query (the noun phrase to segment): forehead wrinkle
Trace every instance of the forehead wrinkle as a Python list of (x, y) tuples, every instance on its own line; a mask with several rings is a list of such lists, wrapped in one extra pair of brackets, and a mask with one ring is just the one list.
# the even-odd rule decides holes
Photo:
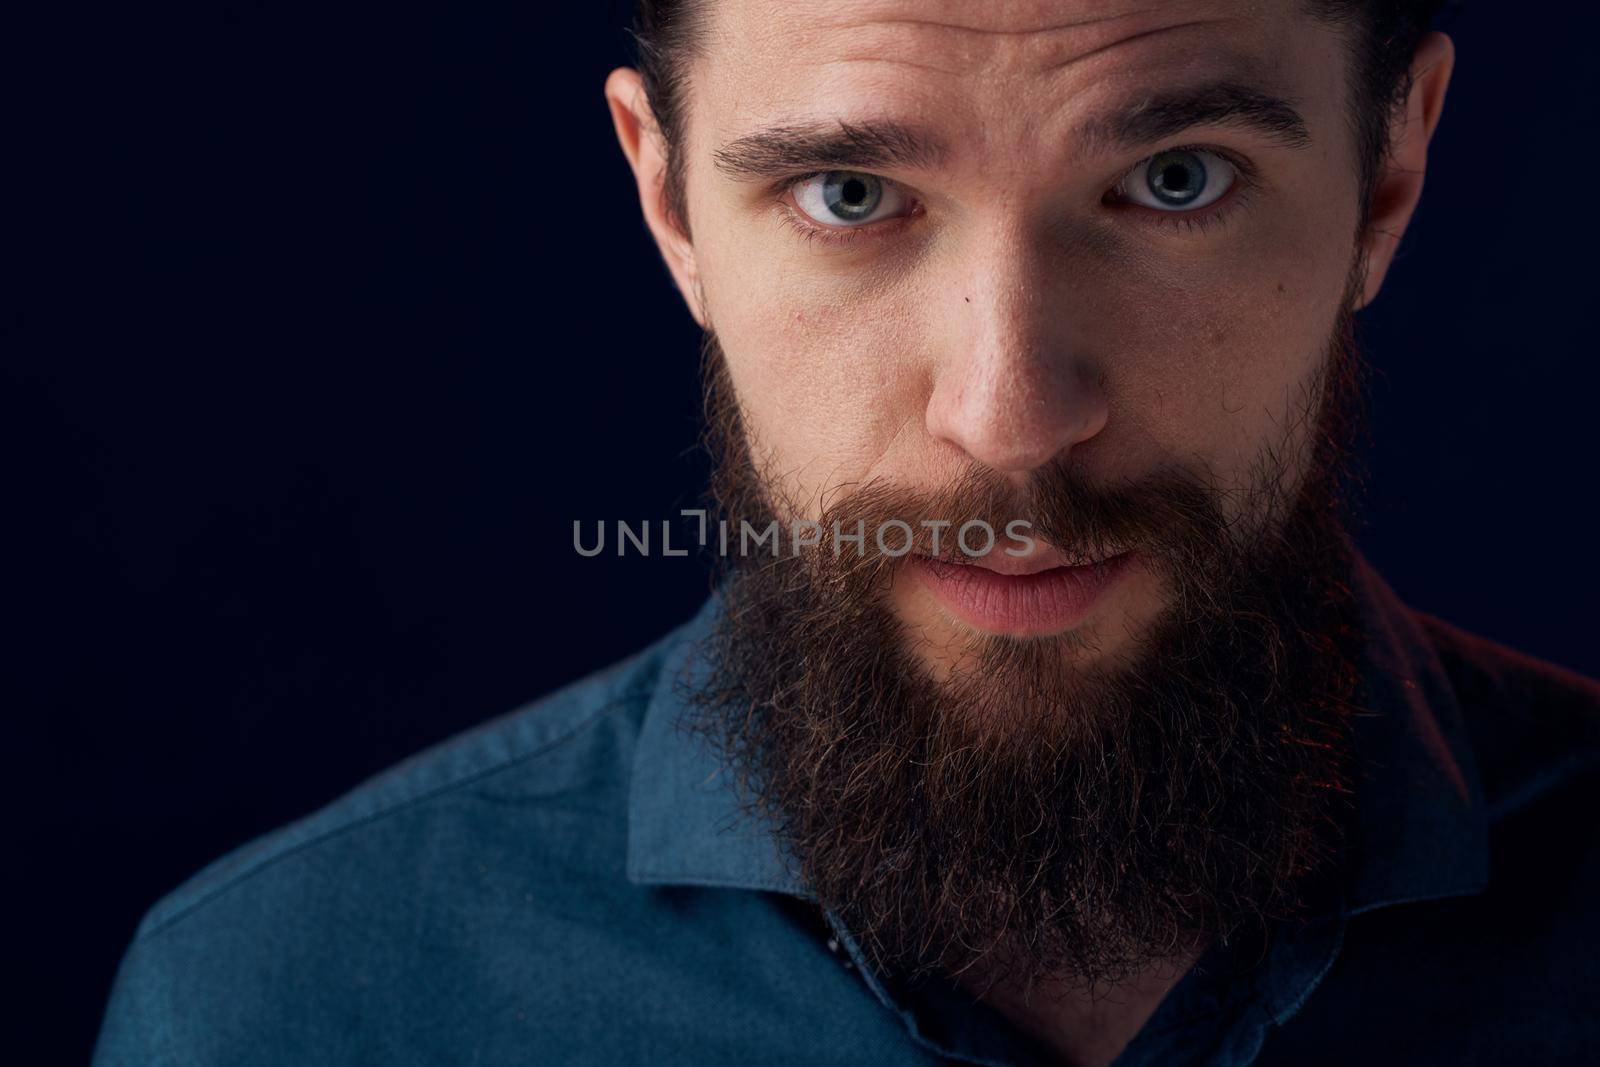
[(895, 67), (906, 67), (917, 70), (929, 71), (938, 74), (951, 77), (959, 77), (969, 72), (958, 67), (942, 66), (928, 62), (896, 57), (876, 55), (862, 55), (860, 56), (847, 56), (819, 61), (819, 66), (883, 65)]
[[(839, 55), (814, 60), (901, 62), (947, 74), (1024, 71), (1048, 73), (1136, 41), (1181, 30), (1238, 20), (1240, 11), (1220, 11), (1202, 0), (1183, 4), (1148, 5), (1110, 13), (1098, 12), (1086, 17), (1025, 26), (982, 26), (946, 20), (867, 12), (833, 20), (823, 19), (808, 28), (806, 45), (838, 48)], [(998, 10), (1002, 19), (1005, 11), (997, 2), (985, 12)]]
[[(1195, 19), (1171, 25), (1141, 30), (1126, 36), (1095, 45), (1087, 50), (1039, 64), (1027, 73), (1050, 74), (1123, 46), (1165, 34), (1198, 27), (1219, 24), (1230, 20), (1219, 18)], [(877, 63), (910, 67), (949, 76), (959, 76), (974, 73), (969, 67), (941, 65), (924, 60), (906, 58), (869, 49), (857, 54), (850, 54), (819, 61), (819, 65), (845, 65), (865, 63)]]
[[(745, 58), (727, 69), (742, 100), (760, 109), (763, 96), (768, 104), (802, 105), (807, 92), (832, 96), (833, 90), (803, 78), (784, 91), (783, 67), (811, 68), (817, 77), (882, 67), (881, 85), (889, 94), (942, 99), (947, 107), (964, 100), (963, 111), (998, 104), (1007, 111), (1030, 100), (1066, 104), (1088, 86), (1037, 83), (1030, 79), (1071, 78), (1075, 65), (1123, 46), (1139, 43), (1137, 54), (1145, 59), (1147, 51), (1177, 52), (1177, 45), (1158, 48), (1141, 42), (1199, 33), (1211, 39), (1219, 35), (1201, 27), (1237, 20), (1241, 12), (1221, 7), (1213, 0), (1183, 0), (1167, 4), (1129, 3), (1122, 10), (1107, 12), (1105, 3), (1036, 4), (986, 0), (977, 18), (1001, 25), (974, 25), (959, 18), (973, 9), (963, 4), (919, 0), (920, 6), (889, 0), (822, 5), (806, 20), (786, 18), (764, 4), (717, 4), (712, 7), (718, 54)], [(1061, 7), (1077, 8), (1077, 16), (1061, 19)], [(1107, 69), (1104, 76), (1115, 80), (1128, 72)]]
[(1044, 32), (1062, 31), (1076, 29), (1122, 18), (1151, 13), (1159, 8), (1152, 6), (1119, 13), (1099, 14), (1090, 17), (1047, 25), (1016, 28), (993, 28), (936, 19), (892, 18), (870, 19), (866, 21), (882, 25), (911, 25), (939, 30), (949, 30), (974, 33), (991, 36), (1026, 36)]
[(1087, 50), (1056, 61), (1043, 67), (1041, 71), (1047, 73), (1056, 71), (1135, 43), (1168, 34), (1199, 27), (1216, 25), (1230, 20), (1220, 17), (1203, 19), (1193, 19), (1178, 23), (1142, 30), (1098, 45)]

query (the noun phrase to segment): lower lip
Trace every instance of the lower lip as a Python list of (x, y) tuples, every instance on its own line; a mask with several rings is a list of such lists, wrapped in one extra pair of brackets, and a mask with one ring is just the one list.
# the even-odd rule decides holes
[(912, 570), (939, 601), (965, 622), (984, 631), (1019, 636), (1041, 636), (1065, 631), (1079, 624), (1120, 576), (1126, 572), (1133, 554), (1126, 552), (1091, 565), (1055, 568), (1028, 575), (1003, 575), (974, 564), (947, 563), (922, 556), (912, 557)]

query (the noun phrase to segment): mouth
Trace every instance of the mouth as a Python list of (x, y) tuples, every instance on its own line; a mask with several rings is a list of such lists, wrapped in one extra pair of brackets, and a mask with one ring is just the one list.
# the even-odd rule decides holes
[(1029, 576), (1056, 569), (1093, 565), (1124, 553), (1107, 553), (1097, 559), (1067, 554), (1054, 546), (1035, 538), (1029, 543), (1028, 551), (1016, 555), (1012, 549), (1001, 550), (997, 547), (982, 555), (968, 555), (963, 552), (948, 551), (936, 556), (922, 556), (927, 561), (944, 565), (977, 567), (1004, 576)]
[(948, 610), (970, 626), (996, 635), (1043, 636), (1065, 632), (1080, 624), (1115, 583), (1127, 572), (1136, 554), (1128, 550), (1093, 561), (1072, 560), (1050, 546), (1038, 545), (1030, 555), (1018, 557), (996, 552), (978, 558), (909, 556), (910, 569), (922, 585)]

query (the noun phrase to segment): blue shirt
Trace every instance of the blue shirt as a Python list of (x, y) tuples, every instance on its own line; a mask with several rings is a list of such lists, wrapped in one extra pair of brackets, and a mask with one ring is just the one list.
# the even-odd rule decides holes
[[(675, 724), (698, 661), (693, 651), (719, 609), (714, 595), (695, 619), (623, 663), (406, 761), (318, 812), (224, 857), (153, 907), (123, 959), (97, 1046), (96, 1065), (409, 1064), (935, 1064), (1041, 1065), (1049, 1057), (990, 1007), (937, 982), (902, 989), (868, 970), (847, 930), (811, 902), (766, 826), (742, 820), (720, 763)], [(1356, 722), (1358, 825), (1347, 846), (1337, 900), (1303, 920), (1277, 926), (1260, 952), (1212, 949), (1170, 993), (1117, 1064), (1570, 1064), (1600, 1061), (1596, 811), (1600, 811), (1600, 686), (1409, 610), (1363, 559), (1354, 578), (1372, 632), (1364, 668), (1368, 709)]]

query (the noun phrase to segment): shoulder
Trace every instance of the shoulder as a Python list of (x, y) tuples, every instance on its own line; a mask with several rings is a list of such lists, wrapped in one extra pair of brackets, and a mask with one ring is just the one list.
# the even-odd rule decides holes
[[(1366, 910), (1350, 918), (1339, 934), (1340, 945), (1314, 995), (1266, 1041), (1261, 1065), (1360, 1061), (1364, 1064), (1578, 1062), (1600, 1041), (1600, 1019), (1590, 1007), (1596, 970), (1591, 946), (1600, 938), (1600, 913), (1592, 905), (1600, 885), (1600, 837), (1592, 813), (1600, 807), (1600, 683), (1408, 607), (1427, 642), (1428, 674), (1443, 671), (1442, 686), (1459, 707), (1460, 722), (1449, 729), (1452, 747), (1475, 767), (1484, 807), (1475, 830), (1485, 847), (1486, 879), (1481, 890), (1430, 895)], [(1426, 867), (1438, 861), (1429, 840), (1420, 839), (1400, 862)]]
[[(1414, 908), (1396, 907), (1370, 915), (1348, 937), (1380, 965), (1360, 983), (1364, 1005), (1389, 995), (1392, 1001), (1441, 1018), (1454, 1015), (1474, 1022), (1433, 1032), (1437, 1053), (1459, 1043), (1444, 1059), (1465, 1062), (1497, 1042), (1505, 1047), (1495, 1062), (1523, 1057), (1558, 1063), (1599, 1037), (1583, 992), (1593, 984), (1595, 968), (1590, 947), (1600, 935), (1600, 915), (1592, 905), (1600, 884), (1600, 834), (1592, 814), (1600, 804), (1600, 683), (1419, 612), (1458, 703), (1483, 794), (1487, 876), (1483, 891)], [(1398, 1018), (1392, 1025), (1395, 1033), (1416, 1033)], [(1423, 976), (1408, 961), (1423, 961), (1429, 973)]]
[(1443, 666), (1459, 704), (1479, 768), (1491, 824), (1511, 818), (1594, 784), (1600, 769), (1600, 682), (1465, 630), (1429, 614), (1415, 612)]
[[(561, 915), (595, 915), (623, 881), (628, 787), (639, 726), (681, 628), (626, 660), (427, 750), (378, 775), (322, 809), (238, 849), (198, 873), (149, 909), (124, 957), (102, 1029), (97, 1062), (237, 1062), (247, 1047), (263, 1062), (308, 1062), (324, 1058), (327, 1044), (360, 1020), (399, 1034), (405, 1017), (433, 1017), (449, 1002), (482, 1003), (496, 993), (482, 984), (524, 962)], [(504, 931), (505, 943), (485, 941), (484, 930)], [(273, 1033), (271, 1049), (250, 1045)]]
[(474, 818), (493, 805), (496, 824), (506, 816), (506, 804), (538, 817), (543, 801), (565, 792), (624, 785), (632, 737), (657, 678), (660, 647), (656, 646), (413, 756), (365, 782), (322, 809), (250, 843), (210, 864), (156, 904), (147, 914), (136, 936), (149, 937), (176, 923), (204, 920), (207, 910), (223, 906), (230, 895), (258, 891), (253, 884), (292, 881), (320, 865), (354, 873), (353, 863), (373, 860), (372, 845), (425, 847), (424, 837), (446, 826), (470, 838), (480, 835)]

